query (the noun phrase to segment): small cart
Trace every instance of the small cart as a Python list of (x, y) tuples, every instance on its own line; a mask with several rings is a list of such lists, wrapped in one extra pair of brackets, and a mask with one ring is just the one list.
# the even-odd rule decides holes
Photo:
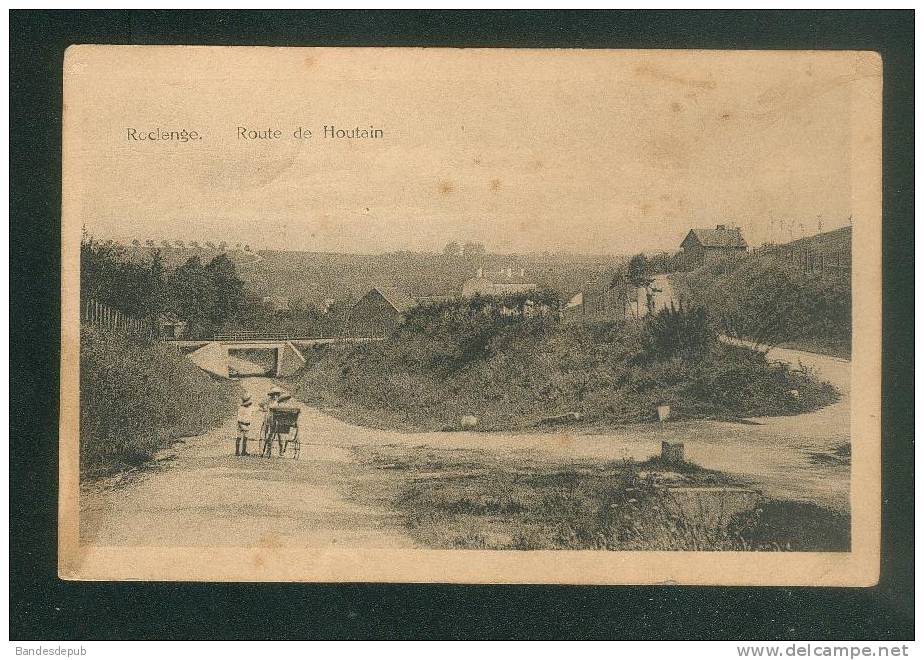
[(298, 419), (300, 411), (299, 407), (281, 406), (271, 406), (268, 411), (268, 423), (263, 426), (263, 449), (261, 456), (271, 457), (273, 441), (278, 443), (280, 456), (286, 454), (290, 444), (292, 448), (292, 459), (298, 459), (300, 452), (300, 442), (298, 438)]

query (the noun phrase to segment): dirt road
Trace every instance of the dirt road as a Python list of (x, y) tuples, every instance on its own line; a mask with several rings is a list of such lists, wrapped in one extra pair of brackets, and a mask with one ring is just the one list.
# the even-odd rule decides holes
[[(833, 381), (844, 393), (842, 400), (822, 410), (799, 416), (754, 419), (747, 423), (701, 421), (650, 425), (632, 425), (598, 434), (549, 433), (529, 434), (456, 432), (406, 433), (353, 426), (317, 409), (302, 406), (303, 449), (299, 460), (233, 456), (234, 420), (203, 435), (189, 439), (162, 453), (151, 467), (118, 482), (96, 483), (82, 492), (81, 536), (84, 542), (105, 545), (195, 545), (405, 547), (412, 544), (385, 501), (359, 504), (349, 496), (356, 491), (373, 492), (386, 477), (358, 459), (363, 446), (393, 444), (419, 448), (462, 449), (489, 452), (514, 460), (547, 461), (554, 464), (617, 460), (630, 457), (642, 460), (659, 453), (661, 440), (685, 443), (686, 458), (702, 466), (742, 476), (772, 497), (811, 502), (846, 512), (849, 506), (849, 458), (837, 453), (849, 444), (849, 362), (790, 351), (770, 353), (769, 358), (794, 362), (813, 360), (820, 375)], [(272, 384), (267, 378), (249, 378), (241, 381), (257, 402)], [(251, 453), (259, 454), (256, 441), (250, 444)]]
[[(234, 456), (235, 422), (231, 421), (203, 435), (191, 438), (160, 454), (152, 467), (115, 483), (111, 481), (97, 484), (81, 492), (81, 542), (102, 545), (164, 546), (286, 546), (403, 547), (411, 544), (392, 514), (376, 506), (360, 505), (345, 497), (359, 481), (377, 477), (356, 463), (346, 443), (323, 442), (303, 445), (300, 460), (284, 458), (261, 459), (257, 441), (249, 442), (250, 457)], [(241, 381), (256, 401), (263, 399), (272, 383), (266, 378), (252, 378)]]

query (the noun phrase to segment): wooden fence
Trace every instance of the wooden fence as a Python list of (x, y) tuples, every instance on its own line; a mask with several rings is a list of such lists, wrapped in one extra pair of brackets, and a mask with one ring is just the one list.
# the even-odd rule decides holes
[(129, 316), (122, 312), (92, 299), (81, 301), (81, 322), (112, 332), (145, 338), (153, 339), (156, 334), (154, 326), (150, 321)]
[(767, 245), (755, 249), (749, 254), (758, 260), (769, 259), (787, 261), (801, 268), (802, 272), (807, 274), (816, 273), (823, 276), (827, 274), (845, 277), (849, 278), (851, 273), (851, 255), (849, 251), (823, 252), (791, 246), (783, 246)]

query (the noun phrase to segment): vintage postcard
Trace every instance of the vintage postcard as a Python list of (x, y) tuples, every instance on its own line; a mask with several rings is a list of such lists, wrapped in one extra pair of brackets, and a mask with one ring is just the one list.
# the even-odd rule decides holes
[(871, 52), (276, 48), (234, 47), (72, 46), (64, 65), (62, 373), (60, 447), (60, 576), (82, 580), (323, 581), (612, 584), (871, 585), (880, 579), (881, 59)]

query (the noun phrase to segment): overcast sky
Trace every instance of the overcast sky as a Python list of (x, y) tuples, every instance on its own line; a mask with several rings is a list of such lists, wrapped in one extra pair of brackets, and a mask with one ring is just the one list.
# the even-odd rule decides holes
[[(102, 238), (247, 242), (256, 247), (368, 253), (402, 249), (439, 251), (447, 241), (481, 241), (494, 252), (558, 250), (613, 254), (676, 248), (691, 225), (738, 224), (751, 244), (815, 233), (847, 224), (851, 211), (851, 153), (857, 130), (851, 123), (851, 97), (858, 82), (879, 75), (871, 61), (848, 53), (727, 53), (575, 51), (452, 51), (128, 48), (115, 52), (98, 49), (77, 50), (68, 61), (67, 120), (72, 162), (78, 162), (82, 219), (90, 232)], [(185, 143), (127, 140), (126, 129), (151, 130), (197, 130), (204, 139)], [(324, 139), (323, 125), (346, 129), (374, 127), (385, 132), (381, 140)], [(282, 140), (241, 141), (236, 127), (281, 130)], [(299, 125), (314, 132), (310, 141), (291, 138)]]

